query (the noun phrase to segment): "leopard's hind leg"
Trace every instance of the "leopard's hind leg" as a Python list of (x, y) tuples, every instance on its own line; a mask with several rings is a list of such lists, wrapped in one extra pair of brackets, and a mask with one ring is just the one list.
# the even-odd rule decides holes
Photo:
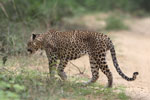
[(111, 72), (109, 68), (108, 67), (106, 60), (106, 53), (102, 53), (101, 56), (101, 58), (100, 63), (99, 61), (101, 71), (106, 75), (108, 79), (108, 83), (107, 87), (112, 87), (113, 79), (112, 73)]

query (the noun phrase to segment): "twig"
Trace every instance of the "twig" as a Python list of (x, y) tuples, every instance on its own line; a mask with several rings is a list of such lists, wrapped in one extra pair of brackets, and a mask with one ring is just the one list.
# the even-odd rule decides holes
[(85, 66), (83, 71), (81, 71), (79, 67), (71, 62), (70, 62), (74, 67), (78, 69), (79, 73), (80, 74), (84, 74), (85, 70)]

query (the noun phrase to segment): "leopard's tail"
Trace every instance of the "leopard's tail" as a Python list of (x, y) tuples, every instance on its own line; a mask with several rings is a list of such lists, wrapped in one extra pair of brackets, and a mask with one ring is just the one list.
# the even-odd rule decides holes
[(111, 43), (110, 50), (113, 62), (114, 65), (116, 69), (120, 76), (123, 76), (121, 77), (128, 81), (133, 81), (137, 78), (136, 77), (139, 73), (138, 72), (134, 72), (132, 78), (130, 78), (123, 73), (119, 67), (116, 56), (114, 45), (112, 43), (111, 41)]

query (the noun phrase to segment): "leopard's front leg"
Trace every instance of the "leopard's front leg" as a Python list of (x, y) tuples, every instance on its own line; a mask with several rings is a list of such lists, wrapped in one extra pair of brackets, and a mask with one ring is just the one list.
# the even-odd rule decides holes
[(55, 75), (55, 71), (57, 67), (57, 58), (53, 56), (52, 56), (48, 58), (49, 62), (49, 70), (50, 78), (53, 79)]
[(67, 78), (67, 76), (65, 72), (64, 73), (64, 68), (65, 68), (68, 62), (69, 61), (64, 60), (60, 60), (60, 61), (57, 71), (58, 69), (58, 74), (61, 78), (62, 80), (66, 80)]
[(50, 78), (54, 78), (55, 74), (55, 71), (57, 67), (57, 59), (54, 57), (49, 57), (49, 70)]
[(57, 62), (58, 58), (55, 52), (53, 52), (52, 48), (48, 47), (47, 47), (46, 51), (45, 49), (46, 53), (49, 63), (49, 70), (50, 78), (54, 78), (55, 74), (55, 71), (57, 67)]

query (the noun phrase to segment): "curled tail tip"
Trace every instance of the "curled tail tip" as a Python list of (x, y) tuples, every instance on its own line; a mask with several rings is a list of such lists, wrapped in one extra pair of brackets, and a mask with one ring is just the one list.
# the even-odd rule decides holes
[(136, 76), (140, 74), (138, 72), (134, 72), (133, 75)]
[(138, 72), (134, 72), (133, 74), (133, 78), (132, 78), (128, 81), (134, 81), (135, 80), (137, 75), (139, 75), (139, 73)]

